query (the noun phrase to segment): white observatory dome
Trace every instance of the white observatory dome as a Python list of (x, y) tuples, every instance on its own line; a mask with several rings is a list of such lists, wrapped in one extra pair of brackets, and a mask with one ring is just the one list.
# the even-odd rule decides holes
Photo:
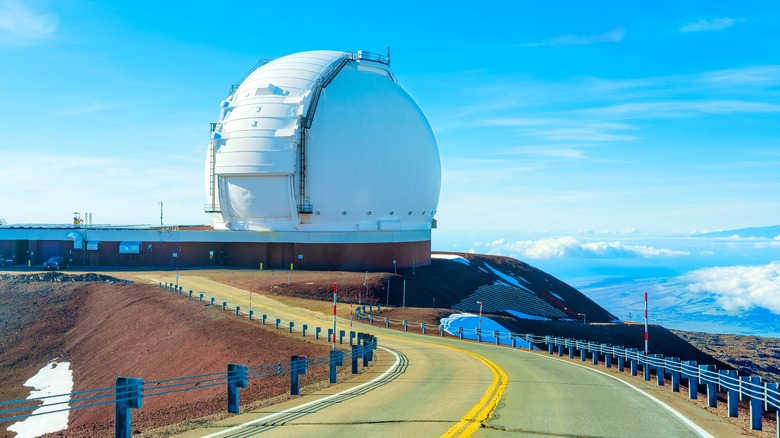
[(311, 51), (289, 55), (261, 65), (247, 76), (222, 103), (219, 121), (214, 126), (206, 164), (207, 211), (215, 216), (214, 228), (236, 230), (337, 232), (426, 231), (430, 235), (439, 198), (441, 177), (440, 161), (435, 137), (422, 111), (397, 82), (387, 58), (364, 52)]

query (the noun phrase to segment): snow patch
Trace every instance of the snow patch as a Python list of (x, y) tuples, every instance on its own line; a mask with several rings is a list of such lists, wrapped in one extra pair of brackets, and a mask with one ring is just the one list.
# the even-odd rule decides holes
[(489, 265), (488, 263), (483, 264), (495, 275), (496, 275), (509, 284), (503, 283), (508, 286), (514, 286), (522, 289), (527, 290), (527, 288), (521, 285), (518, 280), (496, 269)]
[(532, 315), (525, 313), (508, 309), (504, 311), (518, 318), (522, 319), (533, 320), (537, 320), (550, 321), (551, 319), (546, 317), (534, 315)]
[(456, 254), (432, 254), (431, 257), (433, 259), (440, 259), (449, 260), (464, 264), (470, 266), (470, 262), (461, 256)]
[[(53, 361), (24, 383), (24, 386), (35, 388), (27, 399), (34, 399), (44, 397), (51, 397), (43, 399), (43, 405), (33, 411), (32, 414), (40, 414), (69, 408), (70, 394), (73, 390), (73, 377), (69, 362), (60, 362)], [(17, 433), (17, 438), (33, 438), (44, 434), (67, 430), (69, 411), (51, 413), (27, 418), (8, 427), (9, 430)]]
[(552, 295), (558, 299), (562, 301), (565, 301), (562, 297), (557, 294), (553, 292), (548, 290), (547, 292)]
[[(463, 338), (466, 339), (476, 340), (476, 329), (480, 327), (480, 316), (472, 314), (457, 313), (441, 320), (441, 324), (444, 330), (454, 336), (458, 336), (458, 328), (463, 328)], [(494, 331), (499, 330), (499, 343), (507, 345), (511, 345), (511, 341), (509, 337), (510, 330), (489, 318), (483, 316), (481, 319), (482, 338), (482, 342), (495, 343)], [(524, 339), (516, 338), (516, 347), (528, 348), (528, 344)]]

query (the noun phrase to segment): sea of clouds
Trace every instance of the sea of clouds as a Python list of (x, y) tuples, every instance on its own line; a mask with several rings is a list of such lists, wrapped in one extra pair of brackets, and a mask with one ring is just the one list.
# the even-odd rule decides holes
[(746, 334), (780, 337), (780, 237), (743, 237), (735, 233), (725, 237), (690, 234), (673, 236), (647, 236), (634, 230), (626, 232), (586, 232), (567, 235), (546, 235), (521, 238), (503, 237), (476, 239), (462, 243), (451, 241), (447, 250), (511, 256), (543, 270), (574, 286), (623, 320), (638, 320), (643, 314), (643, 294), (649, 293), (651, 322), (683, 330)]

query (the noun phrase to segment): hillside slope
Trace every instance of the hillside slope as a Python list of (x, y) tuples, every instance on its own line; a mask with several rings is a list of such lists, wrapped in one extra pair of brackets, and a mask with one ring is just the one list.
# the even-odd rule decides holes
[[(397, 271), (406, 279), (406, 305), (416, 307), (433, 307), (433, 298), (437, 307), (452, 307), (459, 303), (482, 286), (499, 284), (526, 290), (562, 311), (571, 319), (580, 320), (579, 313), (587, 314), (588, 321), (599, 322), (612, 322), (619, 319), (574, 288), (553, 276), (518, 260), (509, 257), (462, 253), (453, 254), (456, 258), (435, 252), (430, 266), (414, 269), (405, 269)], [(391, 287), (391, 299), (396, 305), (400, 304), (403, 285), (396, 282), (395, 287)]]
[[(51, 360), (60, 359), (71, 363), (76, 391), (112, 386), (117, 375), (140, 377), (146, 381), (226, 371), (226, 363), (256, 365), (289, 361), (290, 355), (326, 356), (329, 350), (327, 346), (275, 334), (247, 321), (231, 317), (219, 310), (148, 285), (136, 284), (67, 282), (68, 276), (57, 274), (47, 282), (37, 281), (36, 277), (19, 277), (0, 281), (0, 317), (3, 333), (0, 351), (0, 400), (24, 399), (30, 391), (21, 385)], [(224, 386), (216, 387), (146, 398), (142, 409), (133, 413), (133, 428), (142, 430), (225, 410)], [(109, 436), (113, 427), (113, 404), (71, 412), (67, 436)], [(240, 395), (243, 404), (289, 391), (289, 378), (279, 376), (252, 382)], [(325, 379), (326, 368), (313, 368), (302, 383)], [(12, 436), (2, 427), (0, 436)], [(26, 311), (18, 311), (22, 303)]]
[(560, 310), (569, 320), (581, 320), (580, 314), (586, 314), (589, 322), (616, 322), (618, 318), (574, 288), (554, 277), (521, 261), (508, 257), (459, 253), (455, 254), (433, 253), (432, 263), (428, 266), (398, 269), (395, 273), (387, 272), (299, 271), (214, 271), (209, 275), (212, 279), (234, 285), (248, 290), (276, 295), (332, 301), (333, 284), (338, 284), (339, 300), (397, 306), (451, 308), (465, 301), (480, 288), (495, 285), (502, 285), (517, 291), (519, 295), (531, 295)]

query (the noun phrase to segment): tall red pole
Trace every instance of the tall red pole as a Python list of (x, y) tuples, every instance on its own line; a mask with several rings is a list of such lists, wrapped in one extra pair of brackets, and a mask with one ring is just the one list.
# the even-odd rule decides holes
[(332, 345), (332, 349), (335, 350), (336, 348), (336, 325), (337, 293), (337, 284), (334, 283), (333, 302), (333, 322)]
[(647, 357), (648, 353), (648, 342), (649, 338), (648, 329), (648, 294), (646, 291), (644, 294), (644, 303), (645, 307), (644, 314), (645, 323), (644, 342), (644, 352)]

